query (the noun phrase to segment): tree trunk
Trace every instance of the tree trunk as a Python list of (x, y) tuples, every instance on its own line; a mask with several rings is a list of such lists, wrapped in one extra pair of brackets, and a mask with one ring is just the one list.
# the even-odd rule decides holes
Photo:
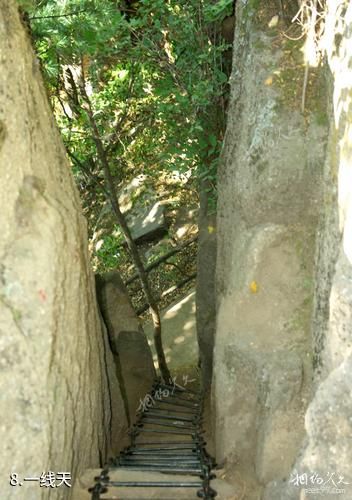
[(107, 186), (106, 192), (110, 202), (117, 221), (121, 228), (132, 257), (135, 266), (140, 279), (145, 296), (150, 309), (154, 328), (154, 342), (161, 374), (164, 381), (169, 383), (172, 379), (166, 361), (162, 344), (161, 325), (160, 313), (157, 304), (150, 287), (148, 276), (138, 251), (137, 246), (132, 237), (131, 233), (124, 216), (121, 211), (108, 160), (94, 117), (90, 100), (85, 88), (85, 82), (83, 77), (81, 88), (82, 95), (85, 103), (84, 108), (87, 112), (93, 133), (93, 139), (96, 146), (99, 159), (102, 165)]

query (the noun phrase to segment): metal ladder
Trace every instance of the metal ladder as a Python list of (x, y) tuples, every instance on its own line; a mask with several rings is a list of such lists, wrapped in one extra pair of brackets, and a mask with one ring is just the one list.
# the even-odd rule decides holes
[[(138, 487), (149, 488), (185, 488), (194, 489), (194, 496), (209, 500), (215, 498), (218, 493), (210, 487), (210, 481), (216, 476), (210, 472), (215, 465), (214, 461), (206, 451), (203, 437), (202, 420), (204, 397), (202, 392), (193, 391), (176, 385), (167, 385), (158, 380), (154, 384), (150, 395), (149, 404), (145, 404), (139, 413), (137, 422), (130, 429), (131, 444), (126, 448), (103, 469), (98, 477), (94, 477), (95, 485), (89, 489), (91, 500), (100, 500), (104, 494), (104, 499), (108, 498), (109, 488), (117, 488), (121, 487), (134, 488)], [(178, 480), (120, 481), (109, 479), (111, 474), (114, 470), (127, 470), (131, 471), (154, 472), (177, 475)], [(194, 476), (194, 480), (181, 480), (179, 475)], [(155, 440), (148, 440), (149, 436), (161, 436)]]

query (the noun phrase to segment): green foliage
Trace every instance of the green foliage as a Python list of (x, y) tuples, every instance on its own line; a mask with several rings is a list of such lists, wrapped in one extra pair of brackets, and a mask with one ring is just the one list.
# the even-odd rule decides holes
[(232, 14), (234, 4), (234, 0), (219, 0), (215, 3), (210, 3), (204, 8), (205, 14), (205, 19), (209, 22), (222, 21), (226, 17)]
[[(157, 178), (163, 173), (191, 171), (208, 180), (215, 198), (216, 174), (216, 160), (221, 144), (216, 126), (210, 134), (208, 125), (209, 109), (217, 108), (219, 99), (225, 91), (227, 77), (222, 71), (222, 54), (228, 47), (214, 35), (213, 23), (220, 21), (232, 11), (233, 0), (219, 0), (215, 3), (210, 0), (143, 0), (134, 3), (136, 9), (126, 15), (125, 2), (117, 0), (23, 0), (28, 11), (38, 54), (41, 60), (55, 113), (66, 147), (75, 159), (75, 175), (80, 178), (82, 168), (89, 170), (91, 175), (97, 176), (99, 170), (92, 130), (83, 105), (81, 86), (88, 88), (96, 122), (106, 150), (116, 185), (141, 173)], [(107, 267), (116, 265), (117, 257), (108, 257), (109, 252), (116, 256), (116, 241), (111, 237), (106, 239), (97, 254)]]
[(122, 243), (122, 237), (113, 235), (105, 235), (101, 243), (95, 251), (93, 255), (97, 257), (103, 265), (104, 270), (108, 270), (113, 269), (118, 267), (122, 257), (121, 247)]

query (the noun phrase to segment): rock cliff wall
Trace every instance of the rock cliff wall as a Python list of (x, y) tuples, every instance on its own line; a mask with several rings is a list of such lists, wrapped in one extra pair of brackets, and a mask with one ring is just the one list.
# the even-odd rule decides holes
[(350, 34), (352, 29), (352, 7), (347, 0), (328, 0), (325, 5), (325, 32), (318, 45), (325, 51), (327, 65), (323, 68), (309, 70), (305, 113), (300, 110), (302, 91), (302, 66), (295, 68), (293, 55), (298, 48), (280, 38), (274, 23), (269, 23), (275, 13), (275, 5), (270, 1), (265, 7), (257, 2), (237, 1), (236, 25), (230, 107), (219, 182), (217, 281), (217, 319), (213, 373), (214, 425), (218, 460), (238, 461), (236, 467), (250, 483), (255, 478), (257, 489), (250, 489), (248, 498), (262, 498), (266, 500), (295, 500), (311, 497), (308, 488), (328, 487), (329, 498), (351, 498), (352, 372), (352, 121), (352, 47)]
[(217, 226), (217, 314), (212, 387), (217, 461), (236, 461), (243, 476), (255, 477), (259, 488), (278, 478), (282, 479), (288, 476), (305, 434), (304, 415), (310, 396), (313, 359), (311, 323), (315, 273), (314, 259), (317, 233), (323, 201), (324, 165), (328, 129), (325, 110), (324, 77), (316, 73), (311, 76), (304, 115), (300, 110), (304, 69), (295, 56), (301, 57), (298, 47), (288, 43), (270, 21), (277, 12), (276, 2), (238, 1), (237, 5), (231, 93), (227, 127), (219, 175), (219, 200)]
[[(268, 488), (268, 499), (272, 497), (272, 491), (276, 491), (276, 497), (282, 500), (296, 500), (308, 497), (307, 488), (327, 488), (325, 494), (334, 499), (350, 499), (352, 495), (352, 448), (351, 444), (352, 426), (352, 232), (352, 43), (350, 34), (352, 29), (352, 5), (346, 0), (335, 1), (329, 0), (327, 6), (324, 35), (322, 45), (326, 51), (331, 83), (329, 108), (331, 115), (329, 139), (324, 170), (324, 192), (317, 248), (313, 323), (312, 327), (315, 362), (314, 393), (305, 417), (306, 436), (292, 471), (291, 480), (287, 484), (273, 483)], [(314, 474), (323, 482), (313, 484), (310, 479)], [(302, 479), (303, 484), (297, 486), (294, 480), (298, 474)]]
[(200, 209), (198, 221), (199, 231), (197, 263), (196, 308), (196, 315), (197, 337), (199, 348), (199, 361), (203, 385), (207, 391), (210, 387), (212, 378), (213, 360), (214, 337), (216, 318), (215, 280), (216, 262), (216, 214), (211, 212), (209, 209), (208, 197), (204, 187), (200, 195)]
[(33, 55), (29, 37), (22, 24), (14, 1), (0, 0), (0, 7), (0, 229), (0, 427), (2, 448), (0, 462), (1, 477), (0, 484), (1, 498), (35, 500), (47, 498), (70, 499), (70, 488), (63, 486), (56, 488), (40, 487), (39, 482), (23, 482), (23, 486), (9, 486), (10, 473), (17, 473), (20, 482), (26, 477), (39, 476), (44, 472), (68, 471), (74, 479), (83, 469), (98, 466), (118, 447), (125, 434), (127, 422), (106, 331), (102, 329), (96, 303), (94, 279), (90, 270), (87, 248), (86, 224), (81, 212), (79, 198), (42, 83), (38, 63)]

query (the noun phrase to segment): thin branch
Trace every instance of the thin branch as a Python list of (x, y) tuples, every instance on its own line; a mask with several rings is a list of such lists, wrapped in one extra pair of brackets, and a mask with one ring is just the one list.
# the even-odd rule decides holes
[[(196, 278), (197, 277), (197, 273), (193, 273), (193, 274), (184, 279), (180, 282), (169, 289), (162, 293), (158, 300), (159, 301), (172, 293), (177, 290), (182, 288), (185, 285)], [(139, 316), (145, 312), (146, 311), (147, 311), (149, 306), (146, 304), (142, 306), (135, 313)]]
[(71, 128), (72, 126), (72, 117), (69, 116), (65, 108), (65, 106), (60, 96), (60, 91), (58, 87), (57, 89), (57, 94), (56, 96), (58, 100), (64, 114), (68, 120), (70, 124)]
[(167, 265), (173, 267), (178, 270), (180, 274), (185, 276), (185, 278), (187, 278), (190, 276), (186, 273), (184, 273), (184, 272), (179, 265), (173, 262), (165, 261), (165, 265)]
[[(175, 254), (178, 253), (198, 239), (197, 235), (190, 239), (173, 249), (168, 252), (150, 264), (145, 268), (146, 272), (149, 272), (157, 267), (168, 259)], [(126, 286), (130, 284), (138, 278), (138, 274), (134, 274), (124, 282)]]
[[(115, 130), (113, 137), (117, 137), (117, 139), (122, 145), (125, 150), (125, 147), (121, 140), (120, 135), (122, 127), (124, 126), (127, 120), (129, 108), (128, 103), (129, 99), (127, 99), (124, 111), (123, 112), (114, 126)], [(128, 86), (128, 93), (129, 97), (132, 94), (133, 88), (135, 82), (136, 74), (132, 65), (131, 77)], [(106, 153), (110, 152), (116, 144), (112, 142), (105, 147)]]
[(42, 16), (38, 16), (28, 17), (29, 21), (36, 20), (45, 19), (49, 19), (74, 16), (89, 11), (86, 9), (83, 10), (75, 11), (64, 14), (54, 15)]
[(87, 168), (85, 164), (78, 159), (71, 151), (66, 148), (67, 153), (68, 155), (94, 183), (97, 187), (103, 191), (105, 195), (106, 195), (110, 194), (108, 192), (103, 185), (99, 182), (94, 174)]

